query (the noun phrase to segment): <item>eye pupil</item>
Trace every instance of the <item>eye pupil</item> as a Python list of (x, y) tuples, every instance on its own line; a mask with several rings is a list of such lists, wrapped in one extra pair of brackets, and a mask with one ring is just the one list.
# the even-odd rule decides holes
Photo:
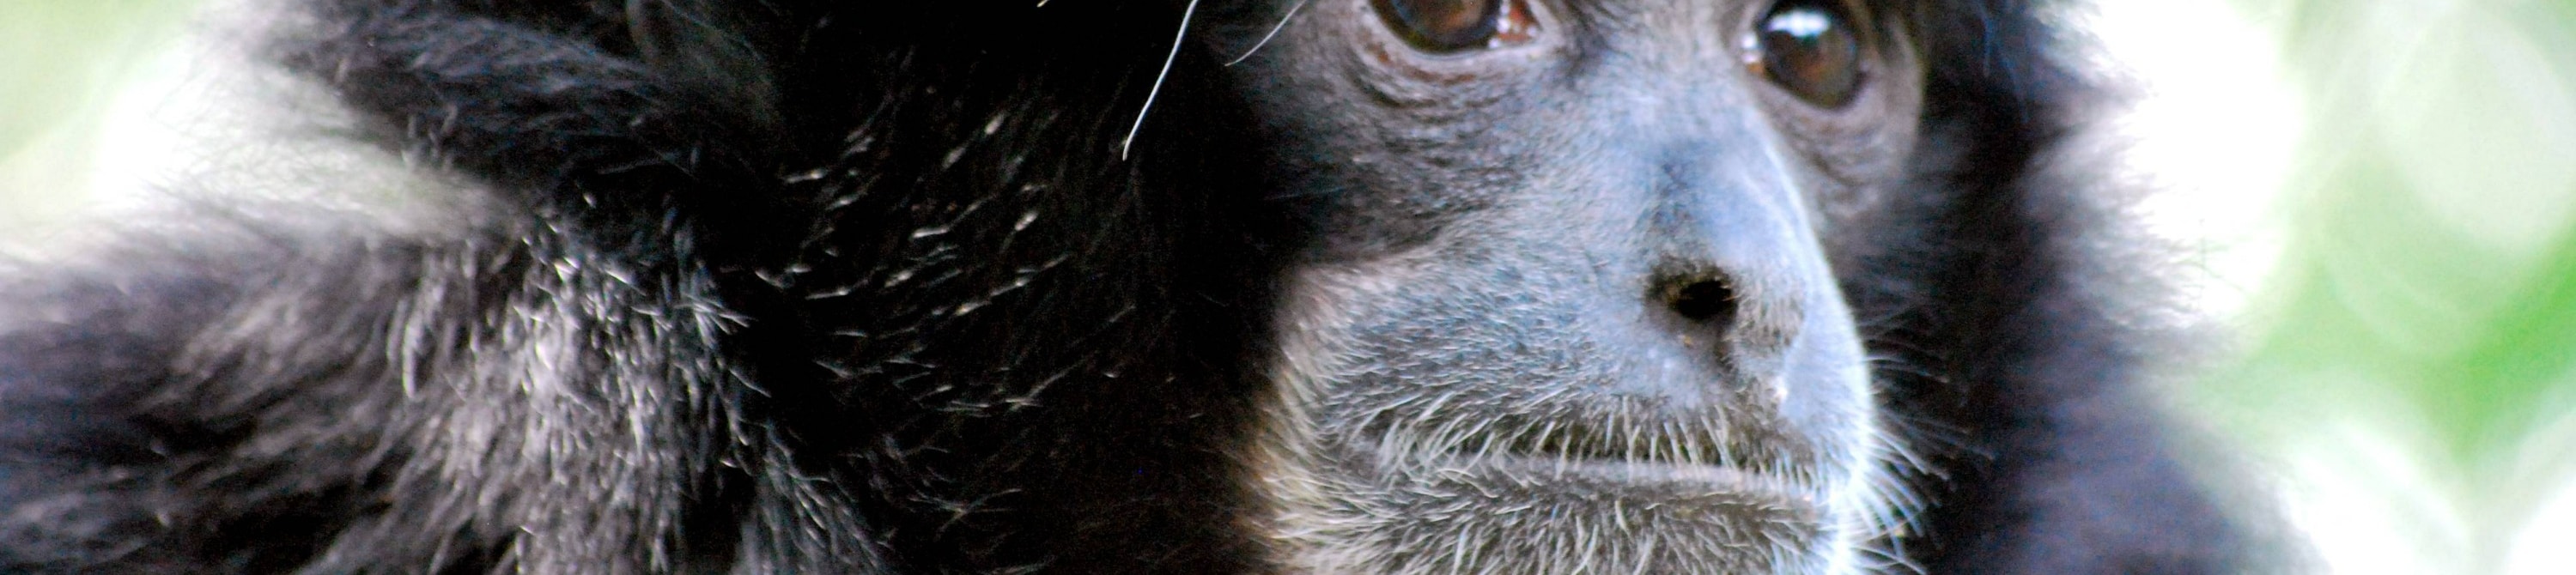
[(1827, 108), (1838, 107), (1849, 102), (1860, 86), (1861, 44), (1847, 17), (1831, 6), (1815, 0), (1793, 0), (1774, 7), (1761, 21), (1757, 33), (1757, 56), (1753, 61), (1755, 68), (1769, 80), (1810, 103)]
[(1397, 29), (1411, 42), (1424, 50), (1434, 52), (1452, 52), (1487, 46), (1500, 30), (1504, 7), (1503, 0), (1384, 0), (1384, 10)]

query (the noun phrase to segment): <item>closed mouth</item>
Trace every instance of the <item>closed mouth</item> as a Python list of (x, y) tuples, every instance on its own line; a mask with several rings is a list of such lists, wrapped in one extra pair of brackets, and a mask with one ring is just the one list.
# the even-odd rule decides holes
[[(1593, 492), (1622, 497), (1697, 496), (1724, 493), (1768, 501), (1784, 507), (1814, 509), (1822, 494), (1792, 472), (1784, 474), (1745, 459), (1744, 449), (1724, 444), (1717, 433), (1681, 433), (1682, 425), (1660, 426), (1674, 433), (1613, 435), (1594, 425), (1530, 425), (1488, 426), (1525, 431), (1473, 435), (1443, 442), (1418, 454), (1430, 456), (1428, 467), (1495, 481), (1578, 484)], [(1403, 441), (1377, 444), (1404, 451)]]
[[(1544, 426), (1541, 432), (1513, 434), (1494, 446), (1494, 452), (1538, 459), (1663, 464), (1682, 466), (1721, 466), (1729, 464), (1733, 458), (1713, 434), (1690, 434), (1678, 433), (1613, 435), (1595, 426), (1579, 425)], [(1457, 451), (1463, 453), (1484, 453), (1484, 438), (1475, 438), (1461, 444)]]
[(1592, 458), (1507, 452), (1476, 457), (1466, 462), (1469, 468), (1487, 468), (1508, 473), (1517, 478), (1577, 482), (1594, 485), (1598, 488), (1628, 486), (1621, 492), (1688, 494), (1723, 492), (1773, 501), (1791, 507), (1810, 507), (1818, 500), (1815, 494), (1791, 481), (1739, 467), (1712, 463), (1653, 459)]

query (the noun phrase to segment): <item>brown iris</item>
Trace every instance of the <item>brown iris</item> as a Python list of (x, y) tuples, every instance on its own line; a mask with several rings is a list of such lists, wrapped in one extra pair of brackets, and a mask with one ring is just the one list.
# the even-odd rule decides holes
[(1379, 6), (1392, 28), (1421, 50), (1434, 53), (1446, 53), (1493, 47), (1527, 41), (1533, 25), (1525, 8), (1518, 5), (1518, 0), (1380, 0)]
[(1748, 59), (1754, 70), (1785, 90), (1814, 105), (1829, 108), (1839, 107), (1849, 102), (1861, 86), (1862, 42), (1850, 18), (1830, 3), (1818, 0), (1789, 0), (1777, 4), (1756, 24), (1754, 54)]

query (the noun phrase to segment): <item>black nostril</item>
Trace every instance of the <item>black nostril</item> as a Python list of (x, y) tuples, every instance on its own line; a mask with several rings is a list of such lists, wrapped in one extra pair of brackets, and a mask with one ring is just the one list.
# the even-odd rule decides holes
[(1739, 303), (1733, 289), (1723, 282), (1714, 280), (1703, 280), (1679, 285), (1670, 289), (1668, 300), (1674, 311), (1695, 322), (1709, 323), (1723, 326), (1732, 322)]

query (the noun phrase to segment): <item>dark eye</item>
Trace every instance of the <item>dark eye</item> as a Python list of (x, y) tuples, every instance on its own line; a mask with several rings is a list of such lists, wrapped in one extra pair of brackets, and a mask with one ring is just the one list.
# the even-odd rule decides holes
[(1853, 21), (1830, 2), (1822, 0), (1787, 0), (1776, 5), (1757, 22), (1748, 59), (1754, 71), (1809, 103), (1828, 108), (1839, 107), (1848, 102), (1859, 89), (1861, 80), (1862, 45)]
[(1502, 46), (1527, 41), (1532, 28), (1532, 22), (1518, 0), (1380, 0), (1379, 5), (1390, 25), (1410, 42), (1426, 52), (1443, 53)]

